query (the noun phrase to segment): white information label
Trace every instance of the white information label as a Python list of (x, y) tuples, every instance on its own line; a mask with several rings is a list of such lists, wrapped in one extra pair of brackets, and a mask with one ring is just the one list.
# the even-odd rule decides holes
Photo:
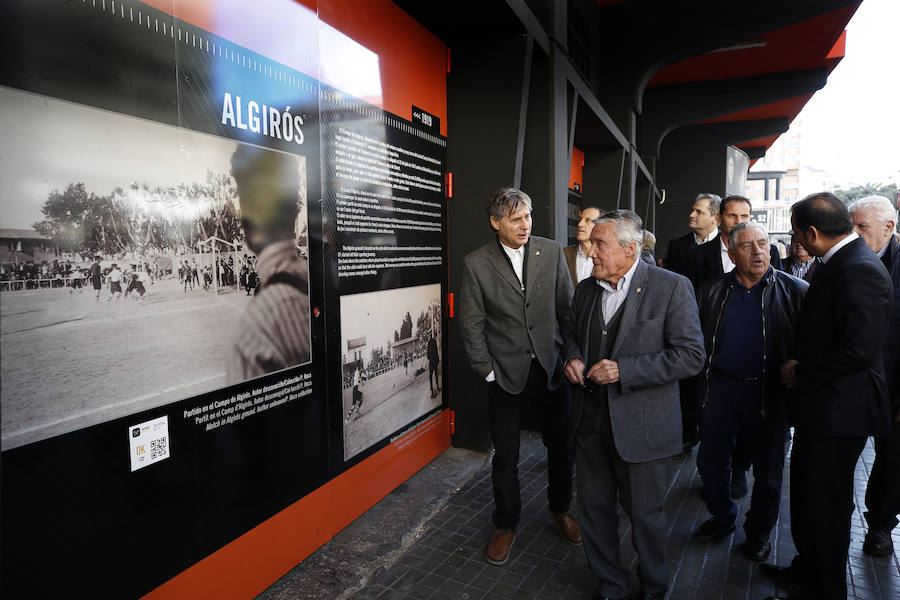
[(169, 457), (168, 416), (163, 417), (137, 425), (128, 428), (128, 432), (131, 457), (131, 472)]

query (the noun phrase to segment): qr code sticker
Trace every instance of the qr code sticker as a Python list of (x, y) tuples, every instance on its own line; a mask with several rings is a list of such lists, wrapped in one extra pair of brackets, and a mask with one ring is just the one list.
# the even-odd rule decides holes
[(159, 456), (164, 456), (167, 451), (167, 437), (162, 437), (157, 439), (151, 440), (151, 460), (155, 459)]

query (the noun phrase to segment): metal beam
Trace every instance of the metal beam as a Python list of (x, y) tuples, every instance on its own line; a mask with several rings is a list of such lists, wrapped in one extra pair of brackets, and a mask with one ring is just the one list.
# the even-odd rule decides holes
[(812, 93), (825, 86), (829, 69), (820, 68), (748, 77), (661, 86), (649, 89), (644, 95), (644, 116), (641, 148), (645, 151), (658, 155), (660, 145), (665, 136), (678, 127)]
[(571, 154), (565, 156), (568, 146), (567, 131), (567, 84), (566, 69), (570, 63), (564, 53), (567, 31), (567, 22), (566, 17), (567, 5), (563, 2), (553, 2), (551, 8), (551, 23), (553, 43), (549, 48), (550, 68), (549, 78), (550, 92), (550, 178), (552, 189), (551, 205), (553, 209), (552, 215), (554, 238), (558, 241), (565, 244), (568, 238), (568, 188), (569, 172), (568, 167)]
[(756, 160), (764, 157), (766, 153), (766, 146), (754, 146), (752, 147), (742, 147), (741, 150), (745, 152), (748, 156), (750, 160)]
[(526, 43), (521, 94), (519, 111), (519, 115), (513, 183), (513, 187), (518, 188), (521, 186), (522, 165), (523, 163), (528, 104), (531, 77), (531, 73), (534, 39), (529, 33)]
[(534, 39), (546, 54), (550, 54), (550, 38), (524, 0), (506, 0), (506, 3), (523, 25), (525, 26), (526, 30)]
[(624, 148), (628, 148), (629, 142), (588, 86), (584, 81), (581, 76), (568, 61), (565, 61), (564, 67), (567, 80), (605, 127), (620, 145)]
[(575, 130), (577, 119), (577, 111), (579, 95), (576, 89), (573, 93), (572, 107), (570, 112), (569, 127), (568, 152), (567, 154), (569, 163), (569, 169), (571, 173), (571, 164), (574, 147)]
[(757, 139), (781, 134), (788, 130), (790, 123), (790, 117), (761, 119), (699, 125), (695, 125), (678, 129), (667, 137), (663, 147), (663, 155), (670, 140), (677, 138), (681, 142), (686, 139), (697, 145), (717, 144), (722, 145), (736, 145)]

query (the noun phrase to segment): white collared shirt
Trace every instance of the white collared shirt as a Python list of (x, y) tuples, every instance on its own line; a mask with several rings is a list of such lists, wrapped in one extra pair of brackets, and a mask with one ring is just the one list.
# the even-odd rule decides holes
[(728, 250), (725, 246), (724, 241), (720, 237), (720, 248), (722, 265), (724, 273), (728, 273), (734, 269), (735, 265), (732, 261), (728, 254)]
[(705, 238), (700, 239), (696, 232), (693, 233), (695, 242), (699, 245), (710, 241), (716, 238), (719, 232), (718, 228), (714, 228)]
[[(500, 244), (503, 249), (511, 261), (515, 273), (519, 280), (521, 288), (524, 290), (523, 279), (522, 275), (523, 271), (524, 255), (525, 249), (524, 245), (516, 249), (510, 248), (501, 242)], [(496, 380), (495, 372), (493, 369), (485, 378), (485, 382), (492, 382)]]
[(511, 262), (516, 275), (523, 290), (524, 286), (522, 285), (523, 279), (524, 246), (521, 246), (517, 249), (510, 248), (501, 242), (501, 246), (509, 258)]
[(627, 297), (631, 282), (640, 259), (636, 256), (634, 262), (628, 270), (617, 283), (615, 290), (608, 281), (596, 279), (597, 284), (603, 288), (602, 307), (602, 313), (604, 321), (608, 322), (624, 302)]
[(833, 246), (823, 255), (822, 260), (823, 263), (827, 263), (834, 254), (843, 247), (859, 238), (859, 235), (855, 232), (853, 232), (838, 242)]
[(576, 274), (578, 282), (579, 282), (591, 276), (594, 267), (592, 259), (584, 255), (579, 244), (577, 248), (576, 259)]
[(887, 250), (890, 245), (890, 238), (889, 238), (880, 251), (879, 250), (876, 254), (879, 259), (883, 258), (883, 257)]

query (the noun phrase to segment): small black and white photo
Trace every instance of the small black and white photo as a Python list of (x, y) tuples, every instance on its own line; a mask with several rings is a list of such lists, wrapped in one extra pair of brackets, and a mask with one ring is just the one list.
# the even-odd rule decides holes
[(342, 407), (344, 442), (344, 461), (348, 460), (398, 430), (442, 405), (441, 374), (443, 370), (440, 283), (341, 296)]
[[(9, 449), (187, 398), (312, 360), (309, 303), (306, 158), (0, 86), (0, 127), (5, 132), (0, 147), (0, 296), (0, 367), (2, 371), (2, 450)], [(281, 324), (278, 337), (270, 335), (276, 320)]]

